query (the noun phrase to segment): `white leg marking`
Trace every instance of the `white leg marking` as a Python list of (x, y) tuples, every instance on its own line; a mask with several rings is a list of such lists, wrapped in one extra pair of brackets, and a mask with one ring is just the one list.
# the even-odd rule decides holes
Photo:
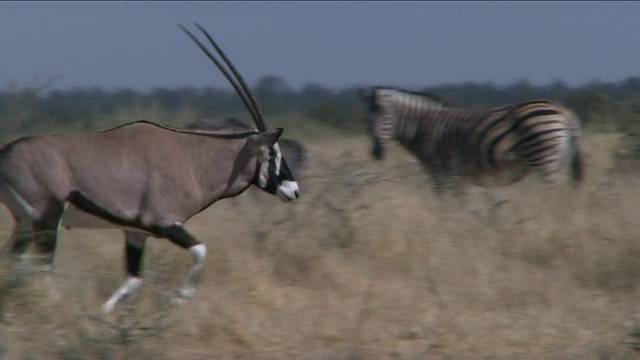
[(135, 290), (140, 287), (143, 281), (142, 278), (134, 277), (128, 277), (124, 283), (110, 298), (102, 307), (103, 313), (110, 313), (121, 298)]
[[(62, 300), (62, 295), (57, 289), (53, 275), (53, 264), (49, 263), (40, 266), (40, 271), (45, 273), (45, 280), (48, 290), (50, 298), (56, 302)], [(69, 203), (65, 201), (62, 212), (55, 231), (55, 241), (58, 241), (60, 232), (60, 228), (64, 214), (67, 209)], [(52, 261), (54, 254), (53, 254), (40, 255), (40, 257), (46, 261)]]
[(55, 284), (53, 276), (51, 271), (50, 271), (45, 274), (45, 281), (48, 288), (48, 292), (50, 297), (54, 302), (58, 302), (62, 299), (62, 295), (61, 294), (58, 290)]
[(35, 218), (36, 211), (10, 186), (4, 183), (4, 189), (8, 190), (10, 197), (11, 198), (7, 200), (14, 200), (9, 204), (6, 205), (10, 207), (17, 211), (21, 210), (22, 214), (31, 219)]
[(60, 237), (59, 236), (60, 230), (61, 225), (62, 227), (63, 220), (67, 211), (69, 204), (69, 202), (65, 202), (63, 208), (60, 218), (57, 225), (56, 232), (56, 238)]
[(178, 289), (178, 293), (181, 297), (185, 298), (189, 298), (193, 296), (195, 289), (192, 283), (194, 278), (199, 274), (202, 269), (204, 265), (204, 261), (206, 257), (207, 249), (204, 244), (199, 244), (189, 248), (189, 251), (192, 255), (194, 259), (194, 264), (190, 269), (189, 273), (184, 281), (182, 286)]

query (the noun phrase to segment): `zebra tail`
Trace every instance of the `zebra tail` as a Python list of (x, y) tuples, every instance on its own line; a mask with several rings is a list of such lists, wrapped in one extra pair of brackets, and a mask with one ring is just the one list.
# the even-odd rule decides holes
[(573, 183), (577, 184), (583, 181), (584, 175), (584, 166), (582, 154), (576, 136), (572, 136), (570, 141), (571, 143), (570, 145), (572, 154), (571, 163), (571, 178)]

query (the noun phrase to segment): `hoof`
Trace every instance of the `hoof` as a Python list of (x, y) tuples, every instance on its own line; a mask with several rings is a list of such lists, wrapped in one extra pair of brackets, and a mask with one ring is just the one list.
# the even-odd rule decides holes
[(187, 302), (192, 298), (196, 290), (192, 287), (181, 287), (183, 288), (176, 289), (175, 293), (170, 300), (171, 304), (176, 305), (181, 305)]
[(63, 299), (62, 295), (55, 284), (55, 282), (51, 274), (52, 273), (46, 273), (45, 278), (45, 280), (48, 292), (49, 299), (50, 299), (54, 302), (59, 302)]
[(192, 298), (195, 292), (195, 290), (194, 288), (189, 286), (190, 287), (184, 287), (177, 290), (177, 292), (178, 296), (184, 298), (184, 299), (188, 299)]
[(188, 302), (188, 301), (189, 300), (182, 297), (176, 296), (172, 298), (171, 297), (170, 304), (176, 306), (180, 306)]
[(16, 288), (26, 284), (32, 274), (32, 270), (29, 265), (21, 262), (14, 266), (12, 270), (5, 276), (4, 281), (6, 288)]
[(108, 314), (112, 312), (115, 306), (116, 305), (108, 302), (107, 302), (100, 307), (100, 312), (104, 315)]

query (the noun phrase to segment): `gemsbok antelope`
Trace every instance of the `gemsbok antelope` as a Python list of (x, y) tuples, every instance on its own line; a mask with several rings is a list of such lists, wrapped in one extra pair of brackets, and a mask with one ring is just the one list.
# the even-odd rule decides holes
[(51, 270), (60, 226), (67, 228), (93, 228), (116, 227), (124, 230), (127, 281), (102, 305), (103, 312), (110, 312), (119, 301), (142, 284), (142, 258), (147, 237), (165, 238), (188, 251), (195, 261), (177, 292), (178, 299), (191, 297), (195, 290), (193, 280), (203, 267), (207, 248), (186, 229), (184, 223), (220, 199), (238, 196), (253, 184), (286, 202), (299, 198), (299, 188), (276, 143), (283, 130), (267, 131), (262, 110), (242, 76), (208, 33), (200, 25), (194, 24), (202, 31), (224, 62), (228, 69), (187, 29), (179, 25), (218, 68), (238, 93), (251, 115), (258, 130), (240, 132), (176, 129), (144, 121), (133, 122), (101, 132), (23, 137), (0, 148), (0, 201), (7, 206), (15, 222), (14, 231), (5, 246), (5, 253), (13, 265), (17, 263), (31, 242), (43, 268)]

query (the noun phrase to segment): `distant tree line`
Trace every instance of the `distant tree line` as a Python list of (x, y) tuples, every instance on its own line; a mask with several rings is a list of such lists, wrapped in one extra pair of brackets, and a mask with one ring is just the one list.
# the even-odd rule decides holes
[[(4, 91), (0, 91), (0, 123), (4, 133), (30, 133), (55, 129), (80, 129), (85, 130), (103, 128), (130, 121), (144, 119), (178, 126), (199, 118), (212, 117), (239, 116), (249, 119), (243, 104), (233, 89), (184, 87), (176, 88), (158, 88), (144, 92), (128, 89), (107, 90), (100, 88), (82, 88), (66, 90), (54, 90), (51, 81), (43, 81), (39, 84), (23, 86), (9, 84)], [(546, 86), (536, 86), (527, 81), (519, 81), (507, 86), (500, 87), (490, 83), (467, 83), (433, 86), (415, 89), (436, 94), (461, 107), (474, 108), (488, 108), (533, 98), (548, 98), (562, 102), (577, 112), (586, 126), (593, 131), (630, 131), (636, 128), (640, 115), (640, 77), (632, 77), (616, 83), (594, 82), (580, 87), (571, 87), (559, 81)], [(363, 108), (358, 96), (358, 86), (341, 89), (334, 89), (318, 84), (309, 84), (295, 90), (283, 79), (273, 76), (265, 76), (256, 83), (253, 89), (266, 114), (278, 125), (278, 118), (285, 117), (292, 121), (314, 123), (346, 133), (363, 133), (362, 112)]]

